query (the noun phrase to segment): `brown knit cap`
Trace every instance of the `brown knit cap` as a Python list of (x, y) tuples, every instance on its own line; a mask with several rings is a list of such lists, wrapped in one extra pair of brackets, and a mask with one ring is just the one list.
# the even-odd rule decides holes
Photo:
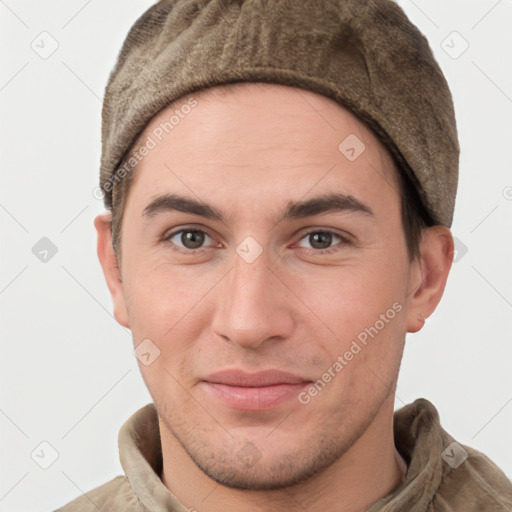
[(111, 75), (105, 93), (102, 117), (102, 149), (100, 183), (106, 208), (111, 208), (115, 172), (151, 118), (172, 101), (200, 89), (233, 82), (268, 82), (303, 88), (331, 98), (350, 110), (374, 131), (412, 180), (426, 209), (437, 223), (451, 227), (458, 179), (459, 147), (454, 109), (450, 90), (425, 38), (408, 19), (400, 7), (391, 0), (162, 0), (146, 11), (130, 30)]

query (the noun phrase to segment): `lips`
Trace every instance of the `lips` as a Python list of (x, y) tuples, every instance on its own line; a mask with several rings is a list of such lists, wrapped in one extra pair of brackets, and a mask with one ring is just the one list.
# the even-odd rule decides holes
[(209, 394), (229, 407), (242, 410), (250, 410), (254, 411), (272, 409), (298, 395), (302, 389), (308, 385), (311, 381), (287, 372), (276, 370), (268, 370), (250, 374), (239, 370), (225, 370), (209, 375), (203, 382), (204, 386)]
[(204, 380), (209, 382), (233, 386), (250, 387), (262, 387), (283, 384), (298, 384), (308, 382), (308, 380), (287, 372), (276, 370), (268, 370), (255, 373), (251, 373), (235, 370), (225, 370), (212, 374)]

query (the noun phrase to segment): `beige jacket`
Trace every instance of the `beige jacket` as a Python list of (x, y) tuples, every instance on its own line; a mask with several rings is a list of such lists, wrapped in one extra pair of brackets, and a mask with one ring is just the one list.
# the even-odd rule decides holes
[[(483, 454), (467, 446), (458, 444), (441, 426), (436, 408), (426, 399), (421, 398), (394, 413), (395, 446), (409, 465), (404, 481), (389, 494), (370, 507), (366, 512), (512, 512), (512, 484), (501, 470)], [(162, 466), (162, 457), (157, 413), (154, 404), (150, 403), (133, 414), (120, 429), (119, 436), (120, 460), (125, 473), (75, 499), (55, 512), (109, 512), (113, 511), (134, 512), (189, 512), (188, 508), (181, 504), (163, 484), (159, 477)]]

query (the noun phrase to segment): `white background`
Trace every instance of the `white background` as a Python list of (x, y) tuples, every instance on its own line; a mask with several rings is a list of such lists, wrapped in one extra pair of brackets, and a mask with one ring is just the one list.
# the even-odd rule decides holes
[[(148, 0), (69, 0), (65, 1), (0, 0), (0, 142), (1, 149), (0, 220), (1, 229), (0, 300), (2, 332), (0, 416), (1, 452), (0, 511), (50, 511), (121, 473), (117, 449), (118, 428), (138, 408), (151, 401), (134, 358), (130, 333), (113, 320), (111, 302), (96, 255), (93, 219), (104, 207), (93, 195), (99, 172), (101, 99), (110, 72), (130, 25), (153, 3)], [(512, 199), (512, 0), (401, 0), (400, 4), (428, 39), (453, 91), (461, 146), (460, 183), (452, 231), (467, 250), (453, 266), (443, 300), (422, 331), (408, 337), (396, 399), (397, 408), (422, 396), (432, 401), (439, 411), (443, 427), (459, 441), (485, 453), (512, 477), (512, 384)], [(58, 453), (58, 459), (45, 471), (30, 456), (43, 440), (51, 444)], [(44, 60), (30, 46), (46, 30), (59, 44), (57, 51)], [(48, 237), (59, 251), (45, 264), (31, 252), (41, 237)], [(459, 58), (452, 57), (463, 48), (464, 41), (452, 32), (457, 31), (470, 46)], [(51, 39), (46, 39), (45, 48), (51, 48)]]

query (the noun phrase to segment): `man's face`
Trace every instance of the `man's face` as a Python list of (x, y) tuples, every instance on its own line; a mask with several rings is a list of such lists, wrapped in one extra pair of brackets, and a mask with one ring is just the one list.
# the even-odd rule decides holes
[[(245, 86), (235, 94), (204, 98), (194, 93), (197, 104), (139, 163), (127, 201), (121, 234), (121, 267), (126, 316), (136, 346), (149, 339), (148, 362), (160, 350), (160, 355), (147, 366), (141, 363), (141, 371), (159, 413), (162, 435), (176, 439), (194, 462), (206, 473), (224, 485), (249, 489), (278, 487), (297, 482), (329, 466), (354, 444), (383, 409), (391, 410), (405, 335), (411, 273), (401, 221), (400, 199), (389, 156), (374, 136), (357, 118), (329, 99), (307, 91), (269, 84), (262, 88)], [(165, 202), (147, 210), (148, 206), (165, 193), (208, 204), (222, 219), (165, 208)], [(294, 203), (307, 202), (330, 195), (349, 196), (353, 201), (342, 201), (333, 208), (288, 208)], [(185, 103), (185, 99), (155, 117), (141, 139), (144, 144), (148, 135), (158, 142), (155, 130)]]

